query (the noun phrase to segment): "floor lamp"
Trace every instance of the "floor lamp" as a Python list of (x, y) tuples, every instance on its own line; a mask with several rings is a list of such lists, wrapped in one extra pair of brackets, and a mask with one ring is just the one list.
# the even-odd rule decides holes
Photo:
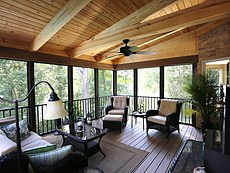
[(16, 128), (16, 140), (17, 144), (18, 160), (18, 171), (19, 173), (23, 173), (22, 170), (21, 164), (22, 162), (21, 157), (22, 151), (21, 153), (21, 149), (20, 130), (19, 121), (18, 108), (18, 103), (25, 101), (29, 97), (36, 86), (42, 83), (44, 83), (48, 84), (48, 85), (52, 91), (50, 95), (50, 97), (48, 101), (46, 110), (44, 118), (49, 119), (51, 116), (51, 119), (55, 119), (64, 117), (68, 115), (68, 113), (65, 109), (62, 102), (54, 91), (53, 87), (46, 81), (40, 81), (31, 88), (28, 95), (23, 99), (19, 100), (7, 100), (3, 98), (0, 97), (0, 100), (2, 100), (6, 102), (15, 104), (15, 110)]

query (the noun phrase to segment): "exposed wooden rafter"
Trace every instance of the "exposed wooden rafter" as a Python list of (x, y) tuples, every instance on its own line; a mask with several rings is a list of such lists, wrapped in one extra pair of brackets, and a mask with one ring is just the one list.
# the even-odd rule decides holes
[(31, 49), (32, 51), (36, 51), (42, 46), (56, 33), (68, 22), (85, 7), (91, 0), (70, 0), (50, 21), (45, 27), (36, 37), (33, 41), (31, 45)]
[(230, 2), (216, 1), (209, 2), (208, 1), (202, 4), (180, 11), (176, 13), (171, 14), (158, 19), (155, 19), (122, 29), (106, 34), (101, 37), (90, 41), (76, 48), (71, 52), (71, 57), (75, 57), (81, 54), (90, 50), (94, 50), (100, 48), (104, 46), (108, 46), (113, 44), (117, 44), (121, 40), (125, 38), (138, 39), (149, 36), (163, 33), (182, 28), (187, 27), (193, 26), (213, 21), (230, 17)]
[(225, 18), (227, 19), (223, 19), (221, 20), (208, 23), (207, 23), (200, 27), (196, 30), (196, 37), (198, 37), (218, 27), (230, 21), (230, 18)]
[[(176, 1), (177, 0), (152, 0), (151, 2), (140, 9), (131, 14), (125, 18), (121, 20), (112, 26), (103, 31), (90, 40), (85, 42), (86, 44), (90, 44), (90, 42), (98, 37), (102, 36), (105, 34), (107, 34), (123, 28), (126, 27), (136, 24), (140, 22), (152, 14), (158, 11)], [(86, 52), (83, 51), (81, 52), (78, 52), (78, 47), (76, 47), (71, 53), (71, 56), (73, 57), (77, 57)], [(73, 54), (74, 52), (74, 55), (72, 55)]]

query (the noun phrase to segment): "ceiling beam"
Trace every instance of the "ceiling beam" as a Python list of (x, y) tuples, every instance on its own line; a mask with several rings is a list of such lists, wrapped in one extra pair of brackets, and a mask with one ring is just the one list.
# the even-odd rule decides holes
[(217, 21), (212, 22), (204, 24), (204, 25), (199, 27), (196, 31), (196, 37), (200, 37), (200, 36), (205, 34), (210, 31), (217, 28), (218, 27), (224, 24), (229, 22), (230, 20), (230, 18), (225, 18), (227, 19), (224, 19)]
[(35, 38), (31, 44), (31, 51), (36, 51), (41, 47), (56, 33), (67, 23), (77, 14), (92, 0), (70, 0), (50, 21), (43, 29)]
[(90, 50), (93, 50), (114, 44), (118, 43), (125, 38), (133, 39), (137, 39), (149, 36), (163, 33), (178, 29), (185, 27), (188, 27), (197, 25), (212, 21), (230, 17), (230, 2), (224, 2), (220, 1), (211, 1), (213, 2), (208, 1), (199, 5), (177, 12), (163, 17), (138, 24), (106, 34), (101, 37), (97, 39), (91, 40), (91, 41), (81, 45), (80, 47), (74, 49), (71, 53), (71, 57), (75, 57)]
[[(174, 2), (178, 1), (176, 0), (152, 0), (151, 2), (146, 5), (118, 22), (110, 27), (106, 29), (97, 35), (92, 38), (91, 40), (87, 41), (84, 43), (82, 44), (90, 44), (90, 42), (98, 37), (102, 36), (105, 34), (107, 34), (115, 31), (116, 30), (122, 29), (125, 27), (127, 27), (138, 23), (142, 21), (154, 13), (166, 7)], [(72, 51), (71, 55), (74, 51), (75, 52), (74, 57), (77, 57), (86, 52), (82, 51), (83, 52), (78, 52), (78, 47), (77, 47)]]

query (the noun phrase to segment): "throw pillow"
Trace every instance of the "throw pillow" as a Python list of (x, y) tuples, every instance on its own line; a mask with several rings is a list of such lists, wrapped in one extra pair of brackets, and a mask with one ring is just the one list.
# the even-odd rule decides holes
[(59, 161), (65, 157), (72, 152), (72, 147), (71, 145), (67, 145), (60, 148), (58, 148), (54, 150), (42, 153), (36, 154), (31, 154), (27, 155), (29, 156), (30, 163), (33, 168), (35, 171), (37, 173), (43, 172), (43, 170), (48, 168), (55, 164), (55, 163)]
[[(14, 124), (10, 124), (2, 126), (1, 128), (5, 133), (8, 138), (15, 142), (16, 142), (16, 123), (12, 123)], [(22, 140), (26, 138), (31, 135), (30, 131), (28, 130), (27, 123), (23, 120), (22, 119), (19, 123), (20, 131), (20, 139)]]
[(25, 151), (23, 152), (26, 154), (35, 154), (51, 151), (57, 149), (57, 146), (54, 144), (49, 145), (40, 147), (33, 148)]

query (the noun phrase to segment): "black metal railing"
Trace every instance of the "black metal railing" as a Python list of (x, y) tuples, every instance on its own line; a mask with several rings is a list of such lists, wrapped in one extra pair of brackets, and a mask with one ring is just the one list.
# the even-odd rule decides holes
[[(99, 97), (99, 104), (96, 108), (95, 103), (95, 98), (90, 98), (75, 100), (73, 102), (73, 107), (74, 111), (72, 117), (74, 121), (76, 121), (80, 119), (85, 118), (90, 115), (92, 119), (94, 119), (105, 115), (105, 107), (111, 104), (110, 100), (111, 96), (102, 96), (104, 97)], [(46, 106), (46, 104), (35, 105), (36, 121), (36, 132), (41, 135), (44, 134), (54, 131), (56, 129), (56, 125), (55, 120), (44, 120), (43, 117), (45, 112)], [(138, 109), (142, 108), (141, 109), (142, 112), (146, 112), (148, 110), (152, 109), (156, 109), (158, 108), (157, 101), (161, 98), (157, 97), (139, 96), (138, 95), (137, 101), (138, 99)], [(191, 124), (192, 124), (192, 120), (191, 116), (188, 115), (188, 111), (192, 109), (192, 105), (190, 100), (179, 98), (167, 98), (170, 99), (175, 99), (180, 101), (183, 102), (180, 119), (180, 123)], [(18, 108), (19, 110), (19, 118), (27, 120), (28, 123), (29, 121), (29, 106), (22, 106)], [(13, 116), (15, 115), (15, 111), (13, 107), (8, 109), (0, 109), (0, 118), (8, 117)], [(130, 99), (129, 112), (131, 113), (132, 111), (136, 111), (138, 110), (134, 110), (134, 97), (129, 95)], [(65, 101), (64, 104), (66, 109), (68, 110), (69, 101)], [(64, 124), (67, 119), (63, 119), (62, 121)]]

